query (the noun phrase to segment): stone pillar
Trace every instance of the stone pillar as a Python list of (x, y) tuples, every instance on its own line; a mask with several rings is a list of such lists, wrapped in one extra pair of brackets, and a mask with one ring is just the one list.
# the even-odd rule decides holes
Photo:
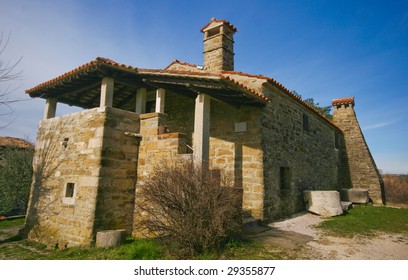
[(158, 113), (164, 113), (165, 95), (165, 89), (161, 88), (158, 88), (156, 91), (156, 105), (155, 112)]
[(136, 101), (136, 107), (135, 112), (138, 114), (144, 114), (146, 110), (146, 97), (147, 93), (146, 88), (141, 88), (137, 90)]
[(194, 158), (197, 164), (201, 164), (208, 165), (209, 159), (209, 147), (210, 125), (210, 97), (205, 94), (199, 94), (196, 99), (195, 107), (194, 128), (194, 137), (193, 142)]
[[(348, 164), (352, 188), (359, 189), (367, 189), (371, 200), (376, 204), (381, 204), (385, 203), (384, 188), (384, 184), (365, 139), (357, 119), (354, 109), (354, 97), (333, 100), (332, 104), (334, 108), (333, 123), (342, 130), (344, 137), (344, 142), (346, 154), (345, 160), (347, 160), (346, 166)], [(340, 188), (344, 188), (346, 186), (340, 186)]]
[(44, 115), (43, 119), (45, 120), (46, 119), (54, 118), (56, 114), (57, 100), (53, 98), (48, 98), (46, 101)]
[(101, 88), (100, 103), (100, 107), (112, 107), (113, 101), (114, 79), (109, 77), (105, 77), (102, 79)]

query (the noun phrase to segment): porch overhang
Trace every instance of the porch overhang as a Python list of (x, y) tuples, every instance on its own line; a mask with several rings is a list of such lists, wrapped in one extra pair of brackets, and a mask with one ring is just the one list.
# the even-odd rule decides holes
[(202, 72), (197, 73), (163, 70), (139, 69), (114, 62), (108, 59), (98, 58), (92, 61), (58, 77), (26, 91), (32, 97), (38, 97), (46, 99), (56, 99), (58, 102), (87, 109), (100, 106), (101, 81), (105, 76), (114, 79), (113, 102), (113, 107), (130, 111), (134, 111), (136, 98), (137, 89), (144, 88), (148, 90), (154, 90), (158, 88), (164, 88), (168, 90), (194, 98), (199, 94), (204, 93), (215, 99), (234, 105), (244, 105), (261, 107), (268, 103), (266, 99), (248, 89), (234, 83), (218, 74), (213, 74)]

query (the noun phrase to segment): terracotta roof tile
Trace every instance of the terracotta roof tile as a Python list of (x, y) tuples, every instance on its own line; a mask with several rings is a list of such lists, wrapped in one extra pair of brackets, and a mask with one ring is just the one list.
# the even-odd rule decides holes
[(225, 20), (218, 20), (214, 18), (211, 18), (211, 21), (204, 26), (200, 31), (200, 32), (204, 32), (204, 31), (210, 24), (214, 22), (219, 23), (225, 23), (232, 31), (236, 32), (238, 31), (236, 27), (232, 25), (229, 21)]
[(180, 61), (176, 59), (174, 59), (168, 66), (163, 69), (164, 70), (168, 70), (172, 65), (177, 64), (183, 65), (185, 66), (189, 66), (195, 68), (199, 69), (197, 68), (199, 67), (198, 65), (185, 62)]
[(354, 97), (346, 97), (348, 98), (344, 98), (336, 99), (332, 100), (332, 104), (333, 106), (350, 104), (354, 105)]
[(158, 73), (166, 74), (187, 75), (191, 76), (214, 77), (221, 78), (221, 75), (216, 73), (200, 71), (195, 71), (175, 70), (169, 70), (153, 69), (149, 69), (139, 68), (138, 71), (138, 73), (142, 74), (149, 73), (153, 73), (151, 74)]
[(31, 143), (25, 140), (19, 138), (9, 137), (0, 137), (0, 147), (9, 147), (27, 149), (32, 149), (35, 147)]
[(123, 64), (116, 63), (115, 61), (106, 58), (98, 57), (96, 59), (89, 62), (78, 67), (59, 76), (46, 82), (40, 84), (30, 89), (26, 90), (26, 93), (30, 94), (31, 93), (45, 87), (52, 85), (61, 81), (69, 77), (79, 73), (90, 68), (99, 66), (100, 65), (106, 65), (134, 72), (137, 72), (137, 68), (136, 68)]
[(225, 76), (224, 78), (236, 85), (242, 88), (243, 88), (248, 92), (249, 92), (253, 95), (261, 99), (266, 102), (270, 102), (269, 98), (253, 90), (234, 79), (228, 76)]
[[(121, 64), (107, 58), (98, 57), (94, 60), (83, 65), (55, 78), (26, 91), (26, 93), (31, 93), (37, 90), (59, 82), (66, 78), (81, 72), (90, 68), (102, 65), (106, 65), (117, 68), (122, 70), (131, 71), (135, 73), (146, 74), (184, 75), (201, 77), (216, 78), (222, 78), (240, 87), (257, 98), (259, 98), (266, 102), (270, 102), (270, 99), (254, 90), (249, 88), (228, 75), (238, 75), (251, 78), (261, 79), (278, 88), (320, 116), (333, 125), (327, 118), (300, 97), (289, 90), (280, 83), (274, 79), (263, 75), (257, 75), (233, 71), (222, 71), (221, 73), (217, 73), (197, 70), (198, 71), (176, 70), (170, 70), (167, 68), (176, 63), (193, 67), (197, 67), (197, 65), (175, 60), (163, 70), (159, 69), (149, 69), (137, 68), (123, 64)], [(345, 98), (333, 100), (333, 104), (343, 104), (340, 102), (353, 103), (354, 105), (354, 98)], [(226, 21), (213, 19), (217, 22), (224, 22), (230, 24)]]

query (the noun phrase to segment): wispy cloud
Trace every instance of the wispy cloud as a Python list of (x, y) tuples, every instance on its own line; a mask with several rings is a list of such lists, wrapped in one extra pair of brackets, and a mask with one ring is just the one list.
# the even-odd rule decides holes
[(401, 119), (396, 119), (394, 120), (382, 122), (377, 123), (363, 127), (362, 129), (366, 131), (369, 130), (375, 130), (373, 129), (383, 128), (397, 123), (401, 121)]

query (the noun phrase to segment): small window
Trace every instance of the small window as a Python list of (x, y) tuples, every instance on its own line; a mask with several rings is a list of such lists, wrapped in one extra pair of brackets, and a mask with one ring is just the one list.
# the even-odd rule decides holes
[(303, 126), (304, 130), (308, 131), (309, 129), (309, 119), (307, 115), (305, 114), (303, 114)]
[(68, 198), (72, 198), (74, 196), (74, 192), (75, 184), (73, 183), (67, 183), (65, 193), (65, 197)]
[(66, 183), (66, 184), (64, 188), (63, 199), (63, 203), (66, 204), (73, 205), (75, 202), (75, 196), (76, 192), (75, 183)]
[(339, 149), (339, 141), (340, 141), (339, 137), (339, 133), (337, 132), (335, 132), (335, 141), (334, 139), (335, 143), (334, 142), (335, 146), (335, 149)]
[(290, 168), (288, 167), (280, 167), (280, 186), (281, 190), (289, 190), (290, 188), (291, 177), (290, 172)]

